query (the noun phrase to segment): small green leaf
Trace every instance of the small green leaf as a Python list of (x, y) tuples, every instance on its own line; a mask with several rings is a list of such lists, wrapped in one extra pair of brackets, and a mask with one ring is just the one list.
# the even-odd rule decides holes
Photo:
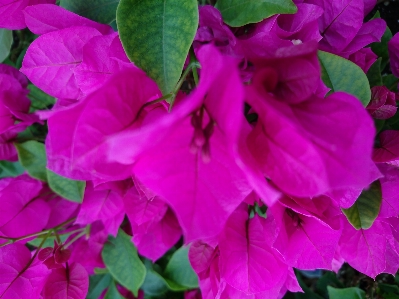
[(398, 90), (397, 86), (398, 88), (399, 79), (393, 75), (391, 74), (390, 74), (382, 77), (383, 85), (387, 87), (390, 91), (397, 92)]
[(0, 63), (4, 61), (8, 56), (10, 54), (10, 50), (12, 45), (13, 39), (12, 31), (6, 29), (0, 28)]
[(147, 260), (145, 262), (146, 272), (146, 276), (143, 284), (141, 287), (145, 294), (151, 296), (160, 296), (164, 294), (168, 291), (168, 285), (164, 278), (158, 273), (153, 269), (151, 261)]
[(146, 72), (148, 76), (155, 80), (163, 94), (165, 95), (174, 89), (182, 73), (183, 66), (194, 38), (198, 24), (198, 6), (196, 0), (121, 0), (117, 10), (117, 24), (119, 31), (121, 41), (129, 59)]
[(64, 198), (76, 202), (81, 203), (83, 198), (86, 182), (84, 181), (78, 181), (69, 179), (59, 175), (55, 173), (50, 170), (47, 170), (48, 183), (51, 190), (59, 195)]
[(188, 251), (189, 247), (180, 247), (173, 255), (166, 267), (164, 274), (164, 276), (172, 290), (179, 289), (179, 286), (185, 287), (187, 289), (198, 288), (198, 280), (197, 276), (193, 270), (190, 263), (188, 259)]
[[(54, 242), (56, 239), (56, 237), (54, 236), (49, 236), (42, 245), (42, 248), (48, 247), (52, 247), (54, 246)], [(42, 237), (38, 237), (28, 242), (26, 242), (30, 245), (37, 247), (39, 247), (39, 246), (43, 240), (43, 235)], [(59, 237), (62, 243), (64, 243), (70, 235), (71, 234), (62, 234), (64, 235), (60, 235)]]
[(336, 274), (333, 272), (328, 271), (319, 278), (316, 283), (316, 292), (322, 295), (323, 295), (323, 297), (327, 298), (328, 296), (327, 286), (330, 285), (340, 288), (344, 288), (344, 287), (343, 283), (339, 281)]
[(43, 181), (47, 181), (47, 176), (46, 167), (47, 161), (45, 149), (44, 144), (36, 141), (31, 140), (23, 143), (16, 143), (15, 145), (17, 149), (18, 155), (19, 160), (22, 165), (27, 171), (29, 175), (33, 177)]
[(108, 24), (115, 20), (116, 16), (116, 11), (119, 1), (119, 0), (66, 0), (60, 0), (60, 6), (64, 8), (77, 14), (100, 23)]
[(138, 256), (136, 248), (131, 241), (131, 237), (129, 236), (121, 230), (120, 230), (116, 238), (109, 237), (108, 241), (104, 246), (102, 253), (102, 257), (105, 264), (113, 277), (122, 285), (131, 291), (137, 298), (138, 290), (143, 283), (146, 275), (146, 269)]
[[(371, 48), (372, 50), (377, 56), (382, 58), (381, 65), (381, 69), (384, 69), (386, 65), (387, 65), (389, 61), (389, 57), (388, 48), (387, 44), (392, 37), (392, 33), (388, 26), (387, 26), (383, 35), (381, 39), (381, 42), (376, 42), (371, 44)], [(372, 19), (379, 18), (380, 18), (380, 15), (378, 10), (375, 15), (374, 15)]]
[(382, 86), (383, 85), (381, 73), (381, 64), (382, 58), (378, 58), (372, 65), (369, 69), (367, 73), (367, 77), (369, 81), (370, 87), (378, 86)]
[(54, 105), (56, 99), (52, 97), (44, 92), (34, 85), (29, 83), (28, 88), (30, 92), (28, 96), (31, 102), (31, 111), (47, 109), (49, 106)]
[(366, 295), (364, 291), (356, 287), (353, 287), (341, 289), (334, 288), (330, 286), (327, 287), (329, 296), (330, 299), (366, 299)]
[(354, 204), (350, 208), (342, 210), (348, 220), (357, 230), (361, 229), (366, 229), (370, 228), (374, 221), (377, 217), (380, 210), (382, 199), (381, 183), (378, 180), (373, 182), (368, 190), (364, 190)]
[(104, 299), (124, 299), (124, 298), (119, 292), (116, 287), (115, 282), (116, 281), (112, 281), (109, 285), (106, 295), (105, 295)]
[(233, 27), (239, 27), (251, 23), (256, 23), (276, 14), (293, 14), (297, 12), (297, 6), (290, 0), (245, 0), (247, 1), (239, 0), (218, 0), (215, 6), (221, 12), (224, 22)]
[(110, 284), (112, 280), (112, 277), (108, 274), (104, 274), (106, 275), (91, 275), (89, 278), (89, 288), (88, 293), (86, 299), (95, 299), (99, 298), (102, 293)]
[(25, 171), (21, 164), (18, 162), (0, 161), (0, 178), (11, 177), (15, 177), (21, 175)]
[(318, 57), (320, 62), (322, 73), (322, 79), (326, 86), (332, 89), (332, 91), (344, 91), (357, 97), (362, 102), (363, 106), (367, 106), (371, 99), (371, 95), (370, 86), (367, 77), (360, 67), (348, 60), (333, 54), (322, 51), (318, 51)]

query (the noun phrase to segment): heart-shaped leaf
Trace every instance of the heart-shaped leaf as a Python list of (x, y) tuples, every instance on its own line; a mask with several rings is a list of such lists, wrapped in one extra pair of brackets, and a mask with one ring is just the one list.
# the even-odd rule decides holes
[(18, 152), (18, 156), (19, 160), (22, 165), (27, 171), (29, 175), (33, 177), (43, 181), (47, 181), (46, 164), (47, 162), (45, 149), (44, 144), (36, 141), (31, 140), (26, 142), (18, 144), (15, 144)]
[(198, 24), (198, 6), (197, 1), (193, 0), (155, 0), (121, 0), (117, 10), (117, 24), (122, 43), (129, 59), (146, 72), (150, 77), (156, 81), (163, 94), (165, 94), (173, 90), (180, 77), (184, 63), (196, 32)]
[(69, 200), (76, 202), (82, 202), (84, 192), (86, 183), (85, 181), (78, 181), (69, 179), (59, 175), (49, 170), (47, 170), (48, 183), (50, 188), (56, 193), (62, 197)]
[(382, 196), (381, 185), (379, 181), (375, 181), (368, 190), (364, 190), (356, 201), (354, 205), (347, 209), (342, 209), (349, 222), (357, 229), (367, 229), (371, 227), (374, 221), (377, 217), (379, 213), (381, 205), (382, 200)]

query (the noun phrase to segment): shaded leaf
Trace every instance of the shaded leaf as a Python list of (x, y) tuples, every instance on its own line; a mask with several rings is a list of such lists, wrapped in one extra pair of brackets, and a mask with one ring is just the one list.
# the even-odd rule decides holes
[(21, 164), (18, 162), (0, 161), (0, 178), (9, 177), (15, 177), (22, 174), (25, 171)]
[(387, 87), (390, 90), (394, 92), (397, 92), (398, 90), (397, 86), (398, 86), (399, 79), (393, 75), (392, 74), (388, 74), (388, 75), (382, 77), (383, 85)]
[(121, 0), (117, 10), (117, 24), (123, 46), (130, 60), (134, 62), (138, 67), (142, 69), (153, 79), (157, 82), (163, 94), (165, 94), (173, 90), (180, 77), (184, 63), (196, 32), (198, 24), (198, 10), (197, 1), (193, 0), (184, 0), (186, 1), (174, 0), (164, 1), (158, 0)]
[(15, 144), (17, 149), (19, 161), (29, 174), (31, 176), (38, 179), (43, 181), (47, 181), (46, 165), (47, 163), (46, 154), (44, 144), (33, 140), (31, 140), (23, 143)]
[(117, 289), (114, 281), (112, 281), (109, 285), (108, 289), (104, 298), (105, 299), (123, 299), (124, 297), (119, 293)]
[(47, 94), (34, 85), (29, 83), (28, 88), (31, 92), (27, 95), (31, 101), (31, 110), (41, 110), (46, 109), (50, 106), (55, 104), (55, 98)]
[(297, 8), (291, 0), (263, 0), (253, 1), (231, 0), (218, 0), (215, 7), (220, 10), (224, 20), (229, 26), (238, 27), (251, 23), (256, 23), (276, 14), (292, 14), (297, 12)]
[(378, 58), (372, 65), (368, 71), (367, 73), (367, 77), (369, 81), (370, 87), (378, 86), (382, 86), (383, 85), (381, 73), (381, 64), (382, 58)]
[(176, 287), (173, 283), (175, 283), (181, 286), (186, 287), (186, 289), (197, 288), (198, 286), (198, 280), (197, 276), (193, 270), (189, 261), (188, 256), (188, 251), (189, 247), (182, 247), (176, 251), (173, 255), (166, 267), (164, 274), (165, 278), (172, 283), (170, 286), (172, 290)]
[(69, 179), (59, 175), (55, 173), (50, 170), (47, 170), (48, 183), (50, 188), (56, 193), (62, 197), (69, 200), (76, 202), (82, 202), (84, 192), (86, 183), (85, 181), (78, 181)]
[[(388, 26), (387, 25), (384, 33), (381, 39), (381, 42), (376, 42), (371, 44), (371, 48), (374, 53), (379, 57), (382, 58), (381, 67), (383, 70), (389, 61), (389, 56), (387, 43), (392, 37), (392, 33)], [(375, 15), (374, 15), (372, 19), (379, 18), (380, 18), (380, 14), (378, 10)]]
[(327, 287), (329, 296), (330, 299), (365, 299), (366, 295), (364, 291), (356, 287), (347, 288), (343, 289), (337, 289), (330, 286)]
[(13, 31), (1, 28), (0, 29), (0, 63), (4, 61), (6, 59), (10, 52), (11, 47), (13, 40), (12, 32)]
[(370, 86), (367, 77), (360, 67), (350, 61), (336, 55), (322, 51), (318, 51), (318, 55), (322, 72), (322, 79), (326, 86), (332, 89), (332, 91), (344, 91), (357, 97), (362, 102), (363, 106), (367, 106), (371, 98)]
[(131, 291), (137, 296), (139, 288), (144, 282), (146, 271), (145, 267), (139, 258), (136, 249), (131, 241), (129, 236), (121, 230), (120, 230), (116, 238), (110, 237), (108, 241), (104, 246), (102, 253), (103, 260), (112, 276), (122, 285)]
[(374, 221), (377, 217), (380, 210), (382, 200), (382, 196), (381, 185), (379, 181), (375, 181), (368, 190), (364, 190), (356, 201), (354, 205), (347, 209), (342, 209), (349, 222), (357, 229), (367, 229), (371, 227)]
[(120, 0), (87, 0), (83, 1), (79, 0), (60, 0), (60, 6), (65, 8), (70, 11), (87, 18), (93, 20), (97, 22), (109, 24), (116, 18), (116, 11), (119, 1)]
[(86, 299), (95, 299), (99, 298), (103, 291), (110, 285), (112, 278), (109, 274), (104, 274), (106, 275), (93, 275), (89, 277), (89, 288), (88, 293)]
[(151, 296), (158, 296), (162, 295), (168, 291), (168, 284), (162, 276), (154, 270), (153, 271), (152, 263), (148, 260), (145, 261), (146, 271), (146, 276), (143, 284), (141, 288), (144, 292), (147, 296), (147, 294)]

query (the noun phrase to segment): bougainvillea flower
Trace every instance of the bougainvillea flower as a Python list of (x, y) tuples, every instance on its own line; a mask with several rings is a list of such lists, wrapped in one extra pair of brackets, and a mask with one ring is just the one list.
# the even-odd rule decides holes
[(374, 62), (377, 60), (378, 56), (369, 48), (363, 48), (349, 56), (349, 60), (350, 60), (356, 64), (366, 73)]
[(114, 162), (107, 162), (106, 153), (101, 147), (108, 137), (133, 125), (139, 126), (140, 122), (134, 123), (142, 107), (147, 101), (160, 97), (161, 93), (154, 82), (150, 79), (140, 69), (131, 69), (117, 74), (109, 80), (100, 88), (75, 105), (52, 114), (48, 120), (49, 132), (46, 142), (46, 149), (48, 161), (47, 167), (58, 174), (74, 179), (89, 180), (96, 178), (113, 181), (127, 179), (131, 174), (131, 167)]
[[(80, 203), (70, 201), (55, 195), (53, 192), (49, 192), (49, 188), (45, 188), (45, 192), (49, 193), (48, 197), (47, 202), (50, 208), (50, 214), (49, 219), (45, 228), (45, 229), (49, 229), (59, 225), (64, 222), (77, 216), (80, 208)], [(41, 193), (43, 193), (43, 189), (42, 191)]]
[(80, 16), (61, 7), (56, 5), (46, 4), (39, 4), (37, 5), (29, 6), (24, 10), (25, 22), (30, 31), (36, 34), (40, 35), (74, 26), (88, 26), (96, 29), (103, 34), (109, 34), (113, 32), (112, 26), (98, 23)]
[(397, 77), (399, 77), (399, 34), (397, 33), (389, 40), (388, 45), (388, 51), (390, 60), (390, 64), (392, 73), (393, 74)]
[(23, 13), (23, 11), (26, 7), (30, 5), (41, 4), (55, 4), (56, 0), (0, 0), (0, 28), (5, 28), (13, 30), (17, 30), (22, 29), (26, 27), (25, 20)]
[(105, 232), (116, 237), (119, 227), (123, 220), (125, 213), (122, 196), (119, 193), (112, 190), (96, 190), (89, 181), (86, 186), (82, 204), (75, 223), (77, 224), (86, 225), (94, 222), (98, 220), (102, 221), (106, 229)]
[[(312, 88), (299, 89), (299, 84), (291, 87), (290, 98), (294, 99), (293, 94), (299, 94), (298, 98), (306, 101), (294, 104), (282, 97), (288, 91), (273, 97), (273, 93), (278, 94), (279, 80), (278, 71), (271, 67), (267, 67), (267, 62), (255, 73), (252, 85), (247, 88), (247, 100), (257, 114), (259, 118), (252, 132), (248, 135), (246, 142), (249, 150), (260, 166), (266, 177), (270, 178), (275, 185), (288, 194), (304, 197), (319, 195), (334, 189), (355, 188), (364, 188), (378, 177), (375, 172), (371, 172), (372, 167), (371, 153), (375, 129), (372, 121), (358, 99), (346, 93), (334, 93), (324, 99), (316, 96), (311, 96)], [(317, 84), (316, 70), (313, 65), (309, 72), (315, 79), (304, 78), (306, 71), (302, 68), (298, 82), (311, 82)], [(311, 47), (303, 43), (288, 50), (297, 48), (299, 53), (302, 47)], [(290, 69), (290, 60), (287, 54), (285, 60), (286, 67)], [(282, 82), (289, 87), (290, 82)], [(312, 53), (316, 57), (316, 49)], [(294, 54), (294, 62), (298, 55)], [(307, 66), (304, 59), (303, 67)]]
[(386, 86), (374, 86), (371, 90), (371, 100), (366, 108), (374, 119), (386, 119), (390, 118), (394, 116), (397, 110), (395, 97), (395, 93), (390, 91)]
[(43, 264), (47, 266), (48, 269), (62, 268), (63, 266), (62, 264), (66, 263), (69, 259), (71, 255), (71, 250), (63, 247), (63, 245), (61, 245), (57, 244), (55, 240), (54, 243), (54, 247), (47, 247), (40, 250), (38, 255), (38, 259), (43, 262)]
[(101, 34), (97, 29), (90, 27), (80, 27), (76, 26), (56, 31), (50, 32), (39, 37), (29, 46), (23, 61), (21, 70), (34, 84), (47, 93), (57, 98), (78, 99), (80, 92), (74, 76), (74, 69), (82, 62), (84, 45), (93, 37)]
[(286, 206), (277, 203), (270, 208), (270, 215), (276, 220), (278, 236), (273, 246), (283, 255), (287, 264), (293, 267), (306, 270), (310, 270), (319, 268), (331, 270), (331, 265), (341, 234), (341, 230), (335, 230), (319, 219), (302, 209), (300, 213)]
[(374, 149), (373, 156), (373, 161), (381, 163), (388, 163), (399, 167), (399, 131), (393, 130), (386, 130), (379, 134), (379, 139), (380, 143), (378, 147)]
[(128, 68), (136, 68), (131, 62), (123, 63), (119, 60), (112, 58), (112, 55), (117, 55), (117, 53), (113, 53), (114, 48), (110, 48), (115, 39), (119, 39), (118, 33), (115, 33), (110, 35), (93, 37), (83, 48), (83, 61), (75, 70), (75, 76), (77, 84), (83, 93), (87, 94), (104, 85), (105, 82), (114, 74)]
[(31, 253), (25, 245), (16, 243), (17, 244), (11, 244), (0, 248), (0, 271), (1, 275), (0, 286), (0, 298), (4, 299), (27, 298), (40, 298), (40, 294), (46, 282), (49, 272), (46, 266), (44, 265), (36, 259), (31, 263)]
[(380, 163), (378, 166), (383, 176), (380, 180), (382, 193), (382, 201), (380, 211), (378, 217), (383, 218), (395, 217), (399, 217), (399, 202), (398, 198), (399, 190), (399, 168)]
[(57, 268), (52, 270), (49, 276), (43, 289), (43, 299), (55, 299), (59, 298), (78, 299), (84, 299), (88, 291), (89, 283), (89, 278), (87, 273), (83, 266), (77, 263), (70, 264), (66, 264), (66, 267)]
[(124, 199), (126, 213), (130, 221), (133, 234), (132, 241), (136, 246), (140, 254), (150, 259), (154, 262), (167, 252), (181, 237), (181, 229), (174, 213), (170, 210), (165, 202), (157, 196), (149, 197), (142, 191), (143, 185), (139, 183), (127, 193)]
[[(339, 251), (342, 256), (352, 267), (365, 274), (374, 278), (380, 273), (385, 272), (395, 274), (399, 265), (399, 258), (397, 248), (393, 247), (391, 243), (399, 244), (398, 234), (389, 224), (377, 218), (369, 229), (362, 229), (356, 230), (343, 216), (343, 230), (339, 245)], [(392, 268), (396, 269), (391, 273)]]
[(43, 184), (39, 181), (31, 178), (27, 175), (22, 175), (18, 177), (3, 179), (0, 191), (0, 234), (3, 236), (11, 237), (15, 238), (34, 233), (39, 232), (45, 227), (48, 221), (50, 213), (50, 209), (47, 203), (38, 196)]
[[(253, 219), (248, 219), (248, 210), (244, 204), (234, 212), (230, 217), (223, 232), (220, 236), (219, 243), (220, 257), (220, 275), (221, 279), (231, 286), (240, 291), (247, 294), (253, 294), (262, 292), (273, 289), (277, 286), (281, 289), (284, 284), (287, 277), (288, 267), (284, 262), (280, 253), (272, 248), (273, 233), (269, 233), (272, 226), (270, 221), (255, 215)], [(280, 292), (278, 288), (277, 294)]]
[[(251, 191), (242, 172), (235, 163), (233, 150), (239, 135), (240, 125), (244, 120), (242, 113), (243, 101), (243, 91), (235, 64), (226, 57), (222, 57), (214, 47), (209, 45), (201, 48), (198, 52), (198, 57), (202, 66), (199, 86), (189, 97), (181, 100), (171, 113), (160, 118), (156, 122), (140, 129), (127, 130), (111, 138), (108, 158), (128, 165), (133, 164), (133, 172), (142, 183), (164, 199), (175, 212), (186, 238), (186, 242), (199, 238), (213, 237), (221, 231), (229, 215)], [(167, 156), (159, 154), (159, 148), (163, 148)], [(127, 142), (133, 146), (120, 148)]]

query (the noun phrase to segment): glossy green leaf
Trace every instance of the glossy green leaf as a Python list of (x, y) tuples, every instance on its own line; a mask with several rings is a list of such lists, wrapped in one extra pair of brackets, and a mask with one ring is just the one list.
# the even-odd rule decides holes
[(146, 272), (146, 276), (143, 284), (141, 287), (145, 294), (151, 296), (160, 296), (165, 294), (168, 290), (168, 285), (164, 278), (158, 273), (154, 270), (151, 261), (147, 260), (145, 262)]
[(100, 23), (108, 24), (115, 20), (116, 16), (116, 11), (119, 1), (120, 0), (61, 0), (59, 5), (66, 9), (75, 13), (82, 16)]
[(55, 101), (55, 98), (47, 94), (34, 85), (29, 83), (28, 87), (29, 91), (28, 98), (30, 99), (31, 103), (31, 111), (48, 109), (49, 106), (54, 105)]
[(18, 162), (0, 161), (0, 178), (11, 177), (15, 177), (22, 174), (25, 171), (21, 164)]
[(332, 89), (332, 91), (344, 91), (357, 97), (365, 107), (370, 102), (371, 96), (370, 86), (367, 77), (360, 67), (348, 60), (336, 55), (322, 51), (318, 51), (318, 57), (320, 62), (322, 73), (322, 79), (326, 86)]
[(163, 94), (171, 92), (175, 87), (182, 73), (183, 66), (194, 38), (198, 24), (198, 6), (196, 0), (121, 0), (117, 10), (117, 24), (119, 31), (121, 41), (129, 59), (146, 72), (150, 77), (156, 81)]
[(10, 50), (12, 45), (13, 39), (12, 31), (6, 29), (0, 28), (0, 63), (4, 61), (8, 56), (10, 54)]
[(108, 289), (104, 298), (105, 299), (124, 299), (124, 297), (118, 291), (114, 281), (112, 281), (109, 285)]
[(366, 299), (366, 295), (364, 291), (356, 287), (353, 287), (341, 289), (334, 288), (330, 286), (327, 287), (329, 296), (330, 299)]
[(85, 181), (78, 181), (69, 179), (59, 175), (55, 173), (50, 170), (47, 170), (48, 184), (52, 191), (53, 191), (62, 197), (69, 200), (80, 203), (82, 202), (86, 183)]
[(218, 0), (215, 7), (221, 12), (224, 22), (233, 27), (239, 27), (251, 23), (256, 23), (276, 14), (293, 14), (297, 12), (297, 8), (294, 3), (290, 0), (249, 0), (245, 1), (241, 0)]
[(370, 189), (364, 190), (354, 204), (350, 208), (342, 210), (348, 220), (357, 230), (361, 229), (366, 229), (370, 228), (374, 221), (377, 217), (380, 210), (382, 199), (381, 183), (377, 180), (371, 184)]
[(179, 286), (183, 286), (187, 289), (198, 288), (198, 280), (197, 276), (193, 270), (190, 263), (188, 259), (188, 251), (189, 247), (180, 247), (173, 255), (166, 267), (164, 274), (164, 276), (167, 280), (171, 289), (179, 289)]
[(131, 241), (131, 237), (129, 236), (121, 230), (120, 230), (116, 238), (109, 237), (108, 241), (104, 246), (102, 253), (102, 257), (105, 264), (113, 277), (122, 285), (131, 291), (137, 296), (139, 288), (143, 284), (146, 274), (146, 270), (144, 265), (138, 257), (137, 250)]
[(367, 77), (369, 81), (370, 87), (378, 86), (382, 86), (383, 85), (381, 73), (381, 64), (382, 58), (378, 58), (372, 65), (369, 69), (367, 73)]
[(33, 177), (43, 181), (47, 181), (47, 174), (46, 167), (47, 161), (45, 149), (44, 144), (36, 141), (31, 140), (23, 143), (16, 143), (15, 145), (17, 149), (18, 155), (19, 160), (22, 165), (27, 171), (29, 175)]
[(111, 275), (107, 274), (103, 274), (105, 275), (91, 275), (89, 278), (89, 288), (88, 293), (86, 299), (98, 299), (102, 293), (110, 284), (112, 280), (112, 279)]

